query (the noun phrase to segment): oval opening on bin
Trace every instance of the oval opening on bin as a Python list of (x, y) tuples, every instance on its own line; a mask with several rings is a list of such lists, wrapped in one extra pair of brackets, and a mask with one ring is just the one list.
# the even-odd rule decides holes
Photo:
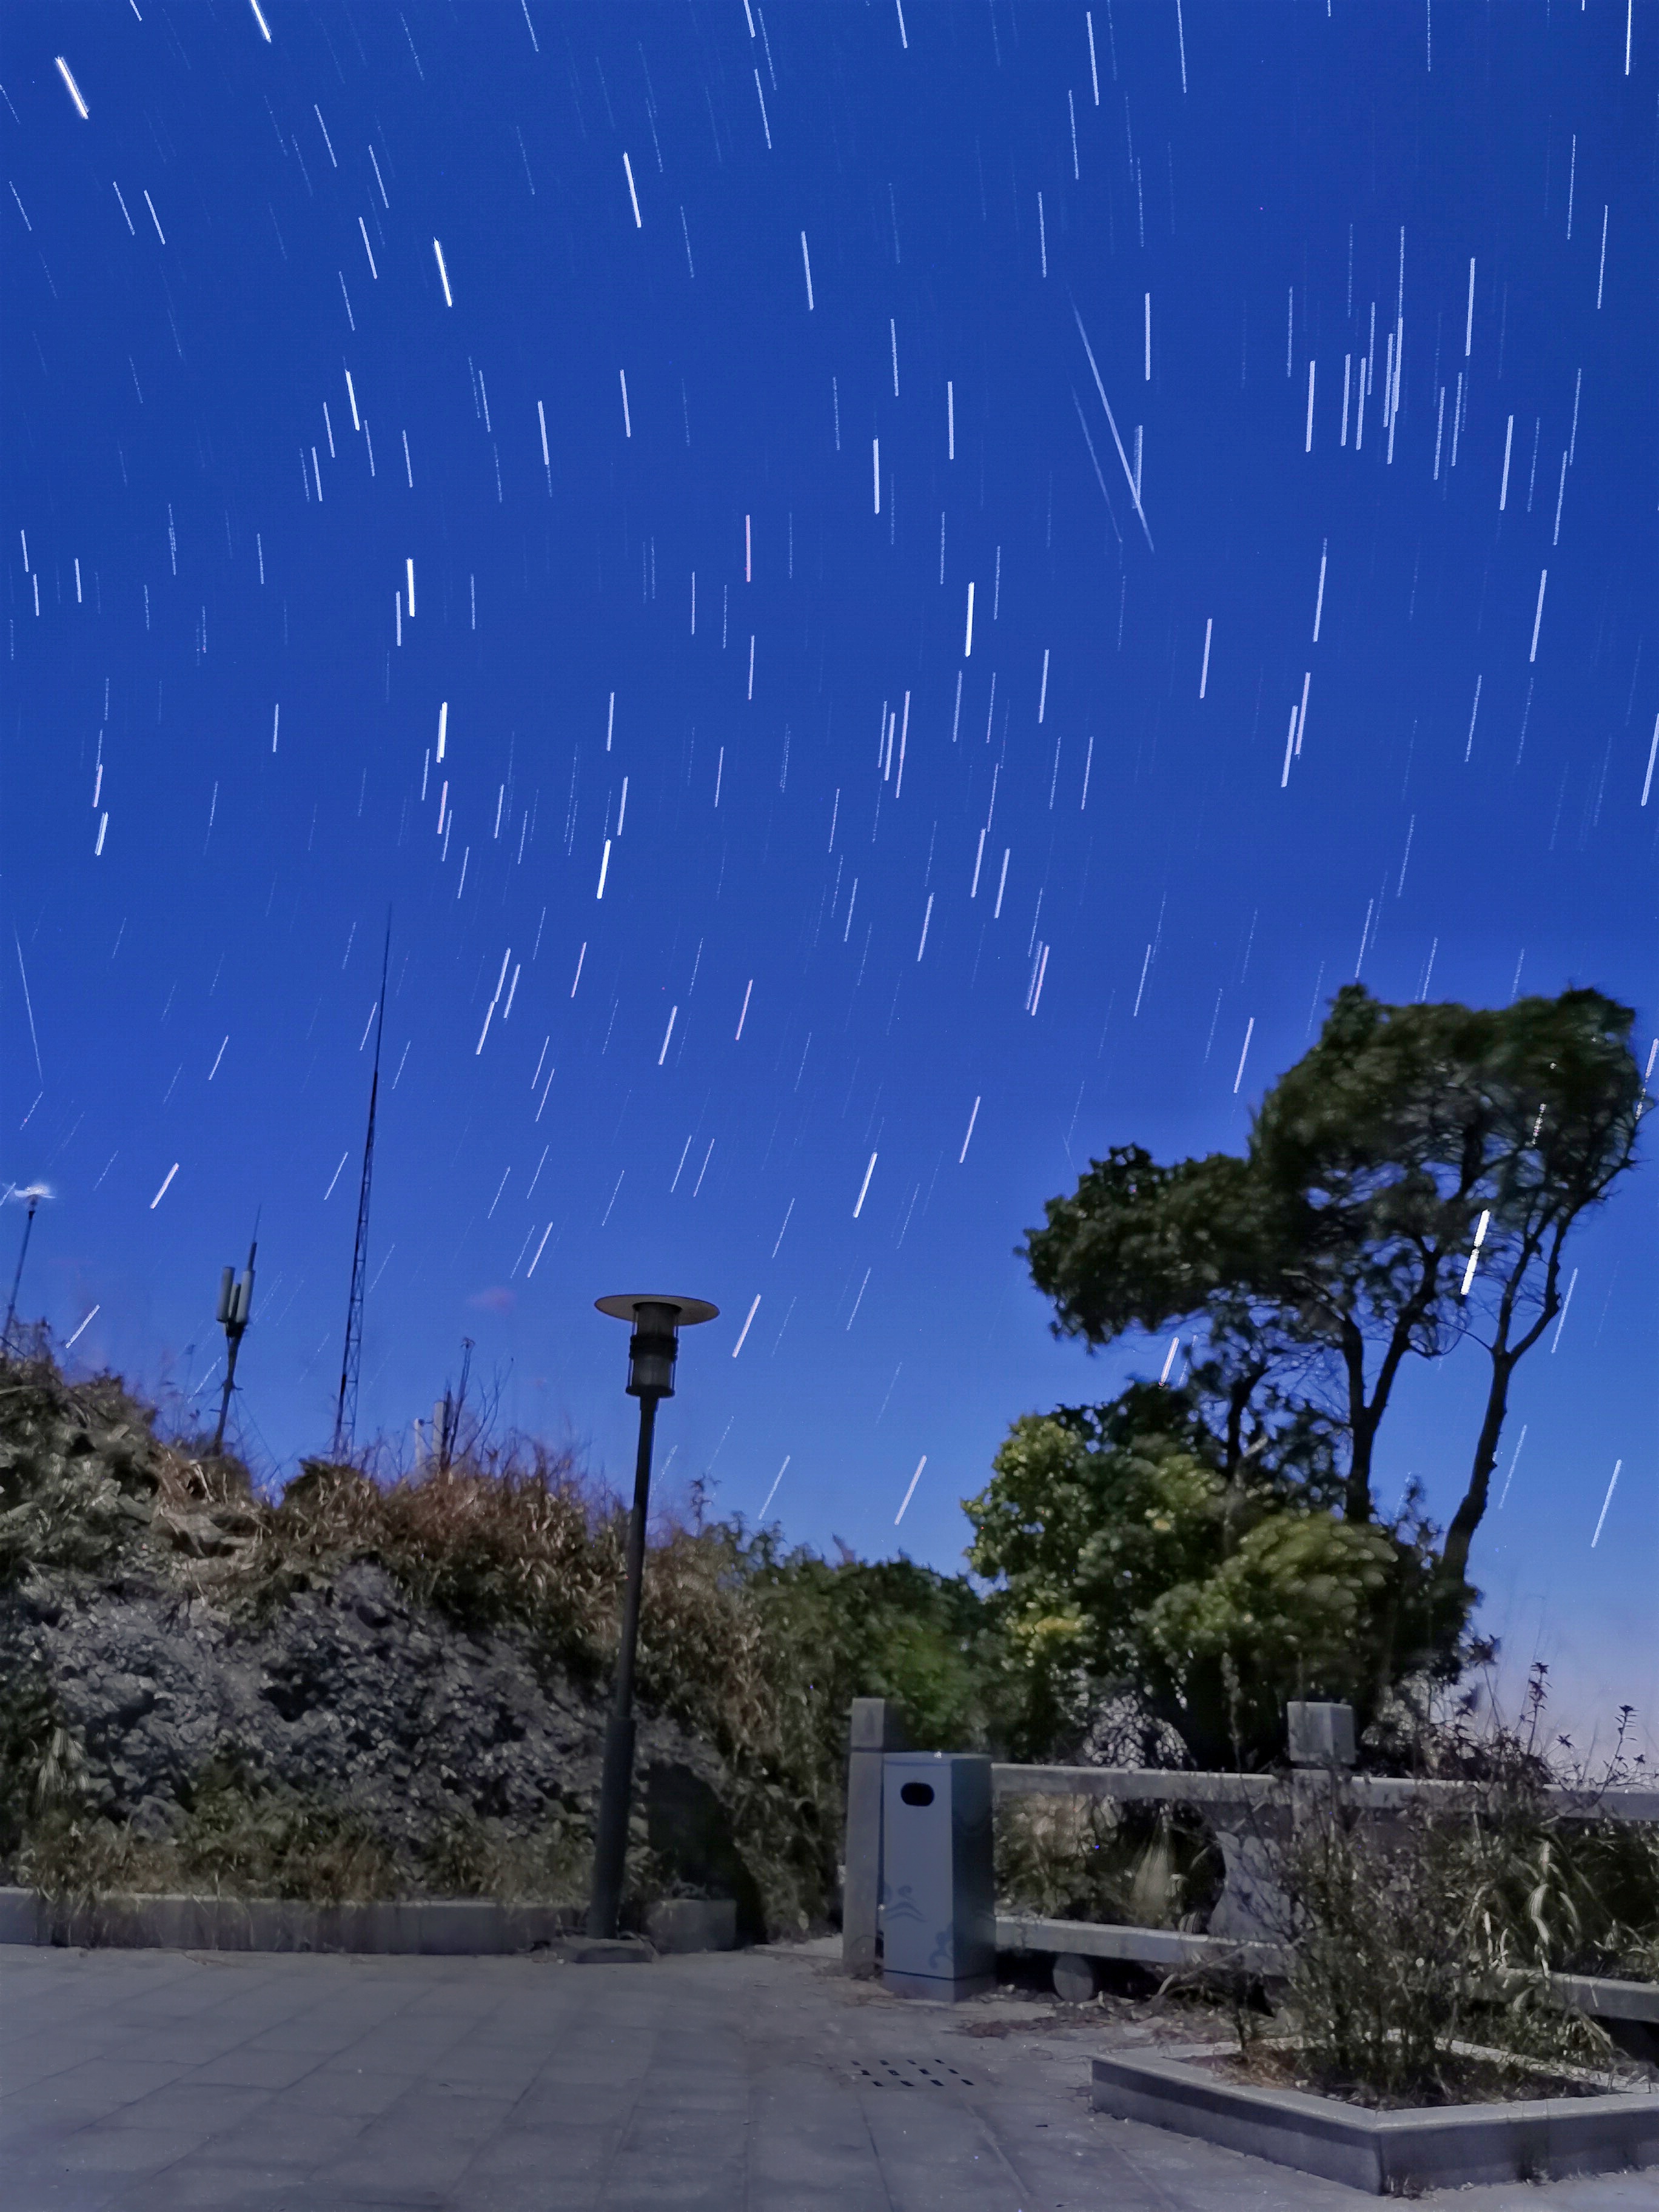
[(902, 1802), (908, 1805), (925, 1806), (933, 1802), (934, 1792), (932, 1785), (917, 1780), (902, 1784), (900, 1793)]

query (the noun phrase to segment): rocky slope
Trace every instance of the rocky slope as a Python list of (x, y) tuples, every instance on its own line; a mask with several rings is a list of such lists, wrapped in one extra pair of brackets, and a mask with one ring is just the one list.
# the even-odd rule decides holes
[[(584, 1893), (606, 1716), (603, 1662), (574, 1635), (565, 1652), (485, 1603), (434, 1602), (397, 1549), (362, 1540), (374, 1516), (349, 1471), (310, 1470), (279, 1510), (258, 1500), (234, 1462), (195, 1459), (155, 1436), (153, 1416), (108, 1378), (72, 1386), (45, 1361), (0, 1364), (0, 1852), (10, 1878), (99, 1866), (131, 1882), (203, 1881), (289, 1893), (490, 1893), (577, 1898)], [(746, 1933), (805, 1923), (811, 1904), (751, 1866), (737, 1840), (732, 1778), (714, 1746), (646, 1705), (638, 1713), (635, 1831), (630, 1863), (634, 1915), (664, 1891), (736, 1895)], [(602, 1614), (592, 1587), (572, 1597)]]

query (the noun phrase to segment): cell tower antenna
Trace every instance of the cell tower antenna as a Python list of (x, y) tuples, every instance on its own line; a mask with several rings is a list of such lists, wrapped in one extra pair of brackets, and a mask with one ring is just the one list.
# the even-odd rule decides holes
[(375, 1048), (356, 1234), (347, 1323), (332, 1449), (337, 1464), (351, 1449), (354, 1439), (362, 1349), (362, 1333), (368, 1246), (368, 1233), (379, 1080), (389, 956), (391, 917), (389, 908), (386, 932), (380, 991), (377, 1008)]

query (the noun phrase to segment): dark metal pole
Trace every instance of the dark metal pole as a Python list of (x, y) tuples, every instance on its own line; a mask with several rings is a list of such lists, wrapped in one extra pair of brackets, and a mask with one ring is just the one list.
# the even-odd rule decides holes
[(28, 1204), (23, 1236), (5, 1320), (3, 1332), (0, 1332), (0, 1343), (9, 1348), (22, 1271), (39, 1199), (32, 1196)]
[(225, 1280), (230, 1290), (228, 1310), (222, 1316), (228, 1346), (227, 1370), (213, 1449), (215, 1457), (222, 1449), (240, 1342), (250, 1320), (258, 1224), (262, 1206), (257, 1212), (246, 1267), (240, 1282), (231, 1285), (229, 1269), (226, 1270)]
[(381, 985), (378, 1005), (374, 1054), (349, 1300), (348, 1319), (331, 1454), (337, 1462), (353, 1449), (361, 1359), (368, 1250), (367, 1244), (378, 1096), (378, 1089), (389, 958), (391, 913), (389, 908), (385, 939)]
[(222, 1451), (228, 1408), (233, 1390), (235, 1365), (241, 1340), (241, 1331), (228, 1332), (228, 1356), (227, 1372), (222, 1389), (222, 1401), (212, 1449), (215, 1456), (218, 1456)]
[(635, 1665), (642, 1583), (651, 1462), (658, 1395), (641, 1395), (635, 1492), (628, 1539), (627, 1581), (612, 1711), (607, 1727), (596, 1840), (593, 1881), (586, 1924), (587, 1936), (593, 1938), (614, 1938), (623, 1885), (631, 1794), (635, 1725), (632, 1710)]

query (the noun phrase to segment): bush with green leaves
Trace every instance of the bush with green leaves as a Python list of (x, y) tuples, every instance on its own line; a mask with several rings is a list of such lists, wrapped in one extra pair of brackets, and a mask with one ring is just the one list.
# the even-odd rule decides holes
[(1092, 1686), (1125, 1679), (1179, 1732), (1199, 1765), (1257, 1765), (1283, 1755), (1283, 1705), (1290, 1697), (1349, 1699), (1364, 1710), (1420, 1652), (1432, 1593), (1432, 1563), (1412, 1506), (1393, 1525), (1351, 1523), (1316, 1503), (1267, 1462), (1225, 1475), (1206, 1433), (1178, 1393), (1139, 1385), (1109, 1407), (1071, 1407), (1019, 1420), (997, 1455), (988, 1489), (963, 1504), (976, 1533), (968, 1557), (977, 1573), (1001, 1583), (994, 1601), (1003, 1632), (1026, 1678), (1026, 1712), (1054, 1730), (1078, 1721)]

